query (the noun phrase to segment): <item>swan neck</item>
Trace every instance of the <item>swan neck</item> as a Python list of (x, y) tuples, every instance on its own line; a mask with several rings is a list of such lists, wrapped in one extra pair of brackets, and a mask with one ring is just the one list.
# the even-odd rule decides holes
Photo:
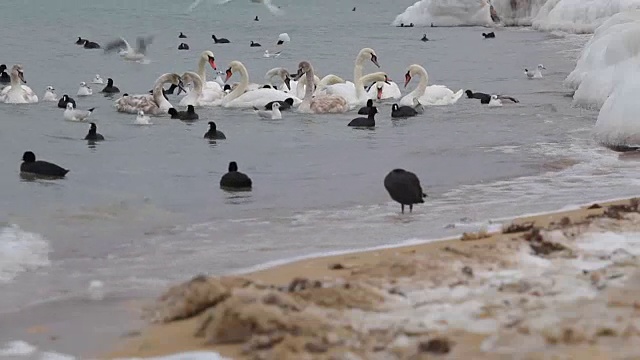
[(243, 64), (240, 64), (239, 69), (240, 77), (241, 75), (241, 80), (239, 84), (231, 93), (226, 96), (228, 102), (229, 101), (235, 99), (244, 93), (249, 83), (249, 77), (248, 72), (246, 68)]
[(314, 91), (313, 86), (314, 88), (314, 73), (313, 68), (310, 68), (305, 75), (306, 79), (305, 83), (306, 83), (305, 93), (304, 98), (305, 101), (310, 101), (313, 93)]
[(17, 87), (21, 85), (19, 77), (16, 71), (11, 71), (10, 74), (10, 85), (13, 87)]
[(363, 95), (363, 84), (361, 78), (362, 78), (363, 66), (363, 60), (360, 56), (356, 60), (354, 68), (354, 82), (356, 93), (356, 98), (360, 99)]
[(168, 74), (164, 74), (157, 79), (152, 92), (154, 101), (158, 104), (160, 104), (163, 99), (164, 101), (164, 97), (162, 92), (164, 83), (171, 83), (171, 74), (166, 73)]
[(207, 59), (201, 56), (199, 61), (198, 64), (198, 69), (197, 73), (200, 78), (203, 81), (201, 82), (206, 82), (206, 71), (205, 67), (207, 63)]
[(422, 95), (425, 91), (428, 84), (428, 74), (424, 68), (420, 68), (418, 72), (420, 76), (419, 84), (418, 85), (417, 89), (420, 93)]

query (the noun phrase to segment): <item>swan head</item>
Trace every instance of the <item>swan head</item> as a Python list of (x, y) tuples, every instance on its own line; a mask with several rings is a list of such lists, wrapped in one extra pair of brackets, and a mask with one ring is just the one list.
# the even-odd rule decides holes
[(225, 82), (226, 82), (232, 77), (233, 73), (237, 71), (241, 71), (244, 67), (244, 66), (241, 62), (237, 61), (233, 61), (229, 63), (229, 66), (225, 73), (226, 73), (226, 75)]
[(56, 90), (52, 87), (54, 86), (47, 86), (46, 91), (53, 91)]
[(70, 102), (68, 102), (66, 106), (66, 109), (69, 110), (73, 110), (73, 104)]
[(537, 67), (538, 71), (539, 70), (545, 69), (546, 71), (546, 66), (545, 68), (543, 64), (538, 64)]
[[(168, 82), (172, 84), (177, 86), (179, 90), (178, 93), (179, 95), (181, 91), (186, 93), (183, 82), (181, 78), (178, 74), (172, 73), (167, 75), (166, 80)], [(163, 90), (163, 95), (164, 93), (164, 88)]]
[(202, 51), (201, 58), (208, 62), (211, 67), (213, 70), (217, 70), (217, 67), (215, 61), (215, 57), (212, 51), (208, 50), (207, 50), (203, 52)]
[(427, 76), (426, 70), (421, 66), (417, 64), (414, 64), (410, 65), (406, 73), (405, 74), (405, 80), (404, 87), (406, 87), (409, 83), (414, 75), (418, 74), (423, 73), (423, 76)]
[(370, 48), (362, 48), (358, 55), (358, 60), (363, 60), (370, 59), (373, 64), (380, 68), (380, 66), (377, 59), (377, 56), (374, 50)]
[(17, 64), (12, 67), (12, 73), (16, 75), (22, 82), (26, 84), (27, 82), (24, 78), (23, 67), (21, 64)]
[(307, 61), (303, 61), (298, 64), (298, 68), (297, 73), (293, 76), (293, 80), (297, 81), (298, 80), (305, 74), (311, 70), (312, 68), (311, 64)]
[(380, 100), (382, 99), (382, 95), (383, 91), (384, 82), (382, 82), (378, 81), (377, 83), (376, 81), (377, 95), (377, 99)]

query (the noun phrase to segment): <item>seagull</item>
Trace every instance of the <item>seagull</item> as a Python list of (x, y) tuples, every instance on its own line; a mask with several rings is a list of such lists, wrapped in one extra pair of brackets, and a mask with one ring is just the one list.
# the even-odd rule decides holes
[(538, 79), (543, 77), (541, 70), (546, 70), (546, 66), (545, 68), (544, 65), (540, 64), (538, 64), (536, 69), (535, 71), (531, 71), (527, 69), (526, 68), (524, 72), (529, 79)]
[(67, 106), (65, 110), (63, 115), (65, 120), (70, 121), (87, 121), (87, 120), (94, 110), (96, 108), (91, 108), (87, 110), (83, 110), (75, 109), (74, 108), (72, 103), (67, 103)]
[(268, 58), (274, 57), (276, 58), (280, 56), (282, 51), (279, 51), (274, 53), (270, 53), (269, 50), (265, 50), (263, 57)]
[(117, 50), (125, 49), (119, 54), (126, 60), (135, 61), (139, 61), (144, 59), (147, 50), (147, 46), (151, 44), (153, 40), (153, 35), (148, 37), (137, 37), (137, 48), (133, 49), (129, 44), (123, 37), (108, 43), (104, 48), (104, 52), (107, 53)]
[[(283, 11), (277, 6), (272, 3), (272, 0), (251, 0), (251, 2), (256, 3), (260, 3), (265, 5), (269, 11), (275, 15), (279, 15), (283, 14)], [(202, 1), (203, 0), (196, 0), (188, 7), (187, 12), (190, 12), (198, 6)], [(232, 0), (213, 0), (219, 5), (227, 3), (231, 1)]]

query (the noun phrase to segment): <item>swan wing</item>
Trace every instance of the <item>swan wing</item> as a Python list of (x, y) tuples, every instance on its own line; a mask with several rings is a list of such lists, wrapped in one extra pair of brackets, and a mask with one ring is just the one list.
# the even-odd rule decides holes
[(153, 40), (154, 36), (149, 36), (147, 37), (138, 37), (137, 40), (137, 48), (136, 52), (145, 55), (147, 50), (147, 46), (151, 44)]
[(112, 41), (106, 44), (104, 48), (104, 52), (107, 53), (122, 49), (126, 49), (127, 53), (128, 52), (134, 51), (133, 50), (129, 44), (123, 37), (120, 38)]

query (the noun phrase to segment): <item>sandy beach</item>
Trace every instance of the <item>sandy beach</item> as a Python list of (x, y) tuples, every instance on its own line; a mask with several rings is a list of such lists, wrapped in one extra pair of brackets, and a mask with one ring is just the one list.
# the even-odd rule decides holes
[(212, 277), (199, 276), (169, 289), (141, 313), (151, 325), (138, 333), (133, 333), (101, 358), (146, 357), (196, 350), (209, 350), (236, 359), (426, 359), (436, 354), (455, 359), (512, 359), (518, 354), (518, 359), (631, 359), (640, 357), (640, 263), (634, 254), (640, 247), (640, 217), (637, 198), (586, 206), (573, 210), (519, 218), (503, 225), (499, 232), (465, 233), (454, 239), (408, 246), (303, 260), (240, 276)]

